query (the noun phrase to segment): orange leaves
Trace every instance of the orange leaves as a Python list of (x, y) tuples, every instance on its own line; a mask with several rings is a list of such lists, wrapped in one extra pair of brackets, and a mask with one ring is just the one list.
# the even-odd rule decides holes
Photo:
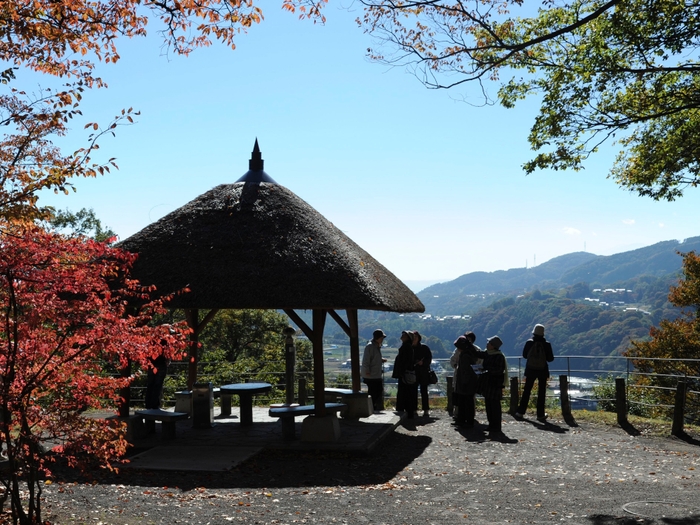
[[(145, 36), (148, 18), (159, 18), (165, 26), (163, 33), (165, 46), (179, 54), (187, 54), (196, 48), (211, 45), (211, 36), (231, 47), (235, 47), (233, 39), (238, 33), (263, 20), (262, 10), (251, 0), (134, 0), (1, 0), (0, 24), (4, 29), (0, 37), (0, 56), (12, 57), (14, 63), (50, 75), (82, 78), (89, 87), (100, 80), (92, 77), (94, 62), (114, 63), (120, 59), (116, 45), (118, 37)], [(327, 0), (283, 0), (282, 7), (286, 11), (300, 13), (300, 17), (323, 21), (321, 10)]]
[[(136, 113), (130, 107), (104, 126), (92, 121), (84, 127), (91, 131), (87, 146), (65, 156), (52, 142), (68, 133), (67, 123), (82, 112), (77, 108), (85, 88), (107, 87), (105, 82), (94, 74), (96, 62), (115, 63), (120, 59), (117, 46), (120, 37), (144, 36), (149, 18), (162, 20), (164, 44), (171, 51), (185, 55), (216, 40), (235, 49), (235, 36), (263, 20), (263, 10), (252, 0), (0, 0), (0, 56), (11, 64), (0, 72), (0, 84), (10, 85), (15, 79), (14, 69), (21, 67), (73, 81), (60, 91), (43, 90), (37, 96), (12, 89), (0, 97), (0, 123), (5, 133), (0, 144), (0, 219), (39, 218), (43, 212), (36, 207), (36, 194), (44, 189), (67, 193), (74, 188), (70, 183), (71, 177), (93, 177), (107, 173), (117, 165), (112, 161), (100, 165), (92, 161), (91, 154), (99, 147), (98, 140), (106, 133), (114, 134), (118, 126), (133, 124)], [(316, 20), (323, 20), (321, 10), (327, 0), (282, 0), (282, 9)]]

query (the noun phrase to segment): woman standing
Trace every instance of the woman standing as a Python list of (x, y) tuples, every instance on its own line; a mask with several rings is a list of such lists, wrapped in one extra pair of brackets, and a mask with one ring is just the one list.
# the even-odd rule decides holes
[(450, 360), (451, 365), (455, 368), (454, 385), (454, 392), (457, 402), (458, 410), (455, 424), (469, 428), (473, 427), (475, 422), (475, 398), (477, 383), (477, 375), (472, 366), (477, 364), (478, 360), (484, 358), (487, 354), (474, 344), (476, 337), (473, 332), (468, 332), (454, 341), (455, 350)]
[(503, 395), (503, 390), (507, 384), (507, 370), (505, 357), (500, 350), (503, 341), (496, 335), (487, 339), (486, 351), (487, 355), (483, 360), (482, 364), (485, 375), (481, 393), (484, 398), (487, 417), (489, 423), (488, 427), (490, 439), (498, 439), (503, 437), (502, 426), (502, 409), (501, 402)]
[(428, 390), (430, 378), (429, 373), (432, 361), (432, 353), (430, 349), (427, 345), (421, 343), (422, 338), (418, 331), (413, 331), (412, 336), (413, 356), (418, 384), (420, 389), (421, 400), (423, 413), (423, 417), (429, 417), (429, 397)]
[(412, 340), (412, 332), (404, 330), (401, 334), (401, 340), (402, 344), (397, 355), (392, 376), (398, 379), (396, 410), (400, 412), (405, 410), (409, 419), (413, 419), (417, 403), (417, 389), (418, 387), (416, 379), (414, 355)]
[(534, 383), (537, 379), (538, 385), (538, 394), (536, 406), (538, 421), (545, 423), (548, 417), (545, 411), (546, 391), (549, 374), (548, 363), (554, 360), (552, 345), (544, 338), (545, 328), (542, 324), (536, 324), (533, 330), (533, 337), (526, 342), (523, 351), (522, 357), (526, 359), (525, 376), (525, 383), (521, 400), (517, 411), (513, 416), (521, 420), (526, 412)]

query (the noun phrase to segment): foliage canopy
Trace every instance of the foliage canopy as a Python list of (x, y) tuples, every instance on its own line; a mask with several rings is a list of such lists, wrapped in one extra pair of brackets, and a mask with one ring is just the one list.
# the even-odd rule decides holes
[(586, 159), (608, 140), (618, 145), (619, 153), (609, 175), (622, 187), (654, 199), (673, 200), (700, 183), (700, 165), (695, 145), (700, 141), (700, 100), (698, 96), (698, 47), (700, 43), (700, 3), (695, 1), (589, 0), (532, 3), (519, 0), (376, 0), (362, 0), (367, 9), (359, 23), (381, 41), (377, 49), (369, 49), (370, 58), (387, 63), (409, 66), (427, 87), (449, 89), (476, 81), (486, 104), (492, 102), (485, 83), (499, 80), (498, 101), (508, 109), (528, 96), (540, 96), (540, 109), (529, 135), (529, 142), (537, 154), (523, 166), (527, 174), (541, 168), (582, 170)]
[[(69, 238), (46, 232), (35, 226), (8, 228), (0, 238), (0, 371), (0, 439), (8, 458), (8, 474), (2, 478), (15, 522), (41, 523), (41, 478), (48, 470), (46, 450), (54, 450), (72, 463), (87, 457), (106, 463), (123, 453), (126, 447), (121, 428), (104, 420), (82, 417), (84, 410), (113, 408), (121, 399), (120, 389), (129, 385), (134, 377), (121, 377), (119, 373), (130, 361), (145, 368), (152, 359), (163, 353), (170, 358), (178, 358), (186, 348), (187, 327), (148, 325), (153, 316), (164, 312), (163, 301), (149, 301), (149, 291), (128, 277), (134, 256), (83, 237)], [(134, 310), (134, 302), (142, 304)]]
[[(92, 159), (104, 134), (113, 134), (118, 126), (131, 124), (138, 113), (131, 108), (119, 111), (111, 121), (106, 123), (87, 122), (84, 127), (91, 132), (84, 147), (67, 154), (55, 145), (56, 139), (68, 135), (73, 120), (82, 115), (79, 106), (87, 88), (106, 87), (106, 82), (95, 74), (96, 62), (113, 63), (120, 59), (117, 44), (120, 37), (137, 37), (146, 35), (146, 25), (157, 26), (164, 40), (164, 46), (173, 53), (187, 55), (196, 48), (218, 41), (235, 49), (235, 37), (253, 24), (262, 22), (262, 9), (252, 1), (226, 0), (169, 0), (159, 1), (123, 0), (0, 0), (0, 59), (5, 69), (0, 69), (0, 125), (5, 130), (0, 143), (0, 219), (44, 218), (47, 212), (37, 207), (37, 194), (45, 189), (66, 193), (73, 189), (70, 180), (75, 177), (94, 177), (105, 174), (118, 166), (113, 158), (100, 162)], [(12, 87), (16, 77), (28, 70), (67, 81), (58, 87), (38, 88), (32, 93)], [(323, 19), (320, 10), (326, 0), (281, 0), (283, 9), (298, 13), (301, 18)]]
[[(641, 358), (634, 364), (642, 371), (652, 371), (658, 374), (668, 374), (677, 366), (674, 362), (646, 360), (643, 358), (684, 359), (685, 373), (691, 376), (700, 377), (700, 327), (700, 261), (700, 257), (694, 252), (683, 254), (683, 277), (676, 286), (672, 287), (668, 297), (672, 304), (682, 309), (683, 315), (673, 320), (662, 320), (658, 327), (651, 327), (649, 341), (633, 341), (633, 345), (627, 355)], [(671, 379), (668, 386), (675, 387)]]

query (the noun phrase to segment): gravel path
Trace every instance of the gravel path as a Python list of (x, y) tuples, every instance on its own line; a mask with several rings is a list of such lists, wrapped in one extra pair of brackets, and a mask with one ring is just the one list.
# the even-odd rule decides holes
[(700, 448), (697, 436), (687, 442), (672, 438), (654, 438), (632, 435), (620, 428), (586, 424), (573, 428), (558, 420), (544, 426), (533, 420), (517, 421), (504, 414), (504, 431), (510, 439), (499, 443), (487, 439), (484, 424), (470, 430), (456, 430), (448, 413), (437, 411), (431, 419), (416, 419), (414, 425), (403, 424), (369, 456), (360, 457), (346, 454), (273, 452), (261, 454), (229, 472), (213, 473), (125, 471), (90, 482), (67, 476), (45, 486), (45, 517), (58, 524), (224, 524), (369, 523), (374, 524), (549, 523), (560, 522), (602, 524), (700, 524)]

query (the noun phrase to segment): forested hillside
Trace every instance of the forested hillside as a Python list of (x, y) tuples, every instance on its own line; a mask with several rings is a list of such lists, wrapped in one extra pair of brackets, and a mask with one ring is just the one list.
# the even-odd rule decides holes
[(681, 242), (675, 240), (662, 242), (643, 248), (609, 256), (598, 256), (590, 253), (580, 252), (560, 256), (533, 268), (521, 268), (492, 272), (474, 272), (461, 276), (455, 280), (430, 286), (418, 294), (428, 313), (439, 316), (459, 314), (470, 314), (494, 301), (504, 294), (513, 295), (523, 294), (534, 289), (547, 290), (557, 290), (585, 282), (591, 289), (617, 287), (622, 282), (643, 276), (660, 277), (677, 273), (680, 269), (682, 260), (678, 252), (700, 251), (700, 237), (693, 237)]
[[(667, 301), (670, 287), (678, 282), (682, 259), (677, 252), (700, 251), (700, 236), (682, 242), (670, 241), (637, 250), (609, 256), (598, 256), (584, 252), (565, 255), (531, 269), (516, 269), (492, 273), (478, 272), (465, 275), (453, 281), (432, 286), (418, 294), (426, 306), (425, 315), (361, 311), (359, 317), (361, 338), (368, 339), (375, 328), (381, 327), (390, 336), (385, 343), (393, 347), (398, 346), (400, 331), (409, 329), (420, 330), (436, 357), (448, 357), (453, 349), (452, 342), (468, 329), (477, 333), (477, 344), (484, 346), (486, 338), (498, 334), (504, 342), (503, 350), (508, 355), (520, 355), (524, 342), (529, 338), (535, 322), (547, 326), (547, 337), (554, 345), (556, 354), (562, 356), (580, 355), (605, 357), (618, 356), (627, 349), (630, 339), (646, 339), (650, 327), (659, 323), (661, 319), (674, 319), (681, 312)], [(326, 328), (326, 335), (339, 341), (347, 340), (345, 335), (330, 321)]]

